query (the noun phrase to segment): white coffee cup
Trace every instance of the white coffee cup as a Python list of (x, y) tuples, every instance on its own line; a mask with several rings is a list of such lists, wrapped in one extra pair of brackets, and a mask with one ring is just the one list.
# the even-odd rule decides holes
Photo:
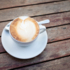
[[(28, 46), (32, 44), (37, 38), (39, 34), (43, 33), (46, 29), (46, 27), (42, 25), (39, 25), (39, 32), (36, 38), (33, 40), (29, 42), (22, 42), (17, 40), (11, 35), (10, 30), (10, 26), (12, 22), (12, 20), (5, 28), (8, 32), (9, 30), (9, 33), (11, 37), (16, 44), (20, 46)], [(28, 16), (22, 16), (20, 17), (24, 17), (24, 19), (28, 18)], [(16, 18), (15, 17), (15, 19), (16, 19)]]

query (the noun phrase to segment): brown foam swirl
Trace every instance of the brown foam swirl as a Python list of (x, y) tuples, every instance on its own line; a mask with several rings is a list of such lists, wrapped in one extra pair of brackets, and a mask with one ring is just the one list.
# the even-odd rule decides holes
[[(29, 18), (27, 18), (24, 20), (23, 20), (19, 18), (16, 19), (11, 23), (10, 28), (10, 32), (13, 37), (17, 40), (23, 42), (29, 42), (35, 39), (37, 36), (39, 32), (39, 26), (35, 20), (31, 18), (27, 17)], [(22, 23), (23, 21), (23, 25), (21, 25)]]

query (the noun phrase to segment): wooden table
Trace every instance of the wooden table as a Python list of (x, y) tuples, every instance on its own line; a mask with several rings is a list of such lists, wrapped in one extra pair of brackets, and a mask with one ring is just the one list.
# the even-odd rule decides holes
[(16, 17), (24, 15), (26, 15), (30, 16), (38, 21), (44, 20), (46, 19), (50, 19), (50, 23), (49, 24), (45, 24), (49, 39), (48, 40), (48, 45), (47, 45), (45, 50), (38, 56), (34, 58), (26, 60), (21, 60), (13, 57), (8, 54), (4, 49), (2, 45), (1, 41), (0, 39), (0, 66), (0, 70), (6, 70), (10, 69), (19, 70), (70, 70), (70, 0), (1, 0), (0, 3), (0, 38), (1, 40), (1, 36), (2, 31), (6, 24), (7, 24)]

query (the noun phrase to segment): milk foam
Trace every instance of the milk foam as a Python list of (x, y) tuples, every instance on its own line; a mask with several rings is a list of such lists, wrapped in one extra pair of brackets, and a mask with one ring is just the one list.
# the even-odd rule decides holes
[(22, 16), (17, 18), (11, 23), (10, 28), (10, 32), (13, 37), (17, 40), (21, 41), (22, 42), (29, 42), (35, 39), (37, 36), (39, 32), (39, 26), (35, 20), (27, 16), (23, 17), (25, 16)]
[(20, 34), (18, 35), (22, 37), (21, 38), (26, 40), (27, 42), (32, 40), (33, 37), (36, 33), (36, 27), (34, 23), (30, 21), (25, 21), (24, 23), (24, 20), (28, 17), (21, 17), (23, 18), (19, 17), (21, 19), (23, 19), (22, 23), (21, 23), (17, 25), (17, 29), (16, 29), (18, 34)]
[(26, 23), (25, 25), (23, 20), (21, 24), (20, 23), (20, 28), (23, 29), (27, 27)]
[(23, 20), (24, 20), (29, 17), (27, 16), (20, 16), (19, 18)]

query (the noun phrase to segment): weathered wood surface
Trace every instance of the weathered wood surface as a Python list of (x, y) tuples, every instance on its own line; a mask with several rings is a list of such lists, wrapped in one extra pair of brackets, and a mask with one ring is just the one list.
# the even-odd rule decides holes
[[(33, 18), (37, 21), (41, 21), (47, 19), (51, 20), (50, 21), (50, 23), (49, 24), (45, 24), (46, 27), (56, 26), (66, 24), (70, 23), (70, 12), (67, 12), (58, 14), (47, 15), (35, 17), (31, 17)], [(0, 23), (0, 36), (1, 34), (3, 29), (6, 25), (7, 24), (11, 21), (7, 21), (9, 22), (4, 22)]]
[(0, 3), (0, 8), (2, 9), (3, 8), (7, 8), (20, 6), (28, 5), (41, 3), (49, 2), (56, 1), (61, 1), (59, 0), (9, 0), (11, 1), (5, 0), (1, 0)]
[(30, 66), (17, 69), (14, 70), (70, 70), (70, 56), (68, 57), (67, 57), (55, 60), (54, 61), (46, 62), (43, 63)]
[(66, 41), (62, 41), (53, 43), (47, 45), (45, 51), (44, 49), (43, 53), (36, 57), (32, 59), (27, 60), (23, 60), (17, 59), (13, 57), (6, 53), (0, 54), (0, 70), (4, 69), (2, 70), (8, 69), (6, 70), (13, 68), (24, 66), (36, 63), (49, 60), (61, 57), (68, 55), (70, 55), (70, 40), (64, 40)]
[[(57, 27), (46, 29), (46, 30), (48, 34), (48, 43), (51, 42), (62, 40), (70, 38), (70, 25), (67, 25), (63, 26)], [(2, 45), (0, 40), (0, 52), (5, 52), (5, 50), (4, 50)]]
[[(70, 30), (69, 32), (70, 28), (70, 0), (65, 1), (55, 0), (23, 0), (25, 1), (21, 0), (9, 0), (11, 1), (5, 0), (1, 0), (0, 3), (0, 37), (1, 35), (1, 33), (6, 24), (10, 22), (6, 20), (12, 20), (16, 17), (26, 15), (31, 16), (38, 21), (44, 20), (46, 19), (50, 19), (50, 23), (49, 24), (45, 24), (45, 25), (47, 28), (46, 30), (48, 34), (49, 39), (48, 40), (48, 45), (47, 45), (45, 50), (38, 56), (32, 59), (27, 60), (23, 60), (17, 59), (11, 56), (7, 53), (5, 51), (3, 48), (2, 43), (1, 45), (1, 36), (0, 38), (0, 70), (6, 70), (14, 68), (22, 67), (23, 65), (23, 68), (18, 69), (21, 70), (44, 70), (42, 69), (47, 70), (70, 70), (70, 57), (67, 57), (60, 59), (48, 62), (47, 61), (48, 60), (54, 59), (65, 56), (70, 55)], [(42, 62), (45, 61), (46, 61), (46, 62), (34, 65), (29, 66), (24, 68), (24, 66), (36, 63)], [(63, 26), (58, 26), (58, 25), (62, 25)], [(53, 26), (57, 26), (58, 27), (53, 27)], [(64, 40), (64, 39), (68, 39), (69, 40)], [(50, 42), (54, 42), (55, 43), (50, 43)], [(52, 27), (50, 28), (47, 27)], [(56, 2), (57, 1), (59, 2)], [(66, 11), (68, 12), (65, 12)], [(55, 14), (52, 14), (53, 13)], [(60, 41), (61, 40), (63, 41)], [(57, 41), (59, 42), (56, 42)]]
[(62, 26), (53, 28), (47, 29), (48, 37), (48, 42), (52, 42), (65, 39), (70, 38), (70, 25), (64, 25), (66, 26)]
[[(36, 21), (42, 21), (43, 20), (49, 19), (50, 20), (50, 23), (49, 24), (44, 24), (46, 27), (56, 26), (70, 23), (70, 12), (60, 13), (59, 14), (43, 15), (43, 16), (31, 17), (35, 19)], [(2, 22), (2, 23), (0, 23), (0, 36), (3, 29), (6, 26), (6, 24), (8, 24), (10, 21)], [(12, 21), (12, 20), (11, 20)]]
[(58, 12), (69, 11), (70, 9), (70, 1), (64, 1), (60, 2), (56, 2), (47, 4), (48, 3), (44, 4), (36, 5), (23, 7), (16, 8), (12, 8), (3, 10), (0, 10), (0, 21), (10, 20), (15, 18), (16, 17), (25, 15), (32, 16), (41, 15), (45, 14), (49, 14)]
[(1, 36), (0, 38), (0, 53), (3, 52), (5, 52), (4, 48), (3, 48), (1, 40)]
[(35, 17), (33, 17), (35, 20), (40, 21), (48, 19), (50, 20), (50, 23), (48, 24), (43, 24), (47, 27), (49, 27), (61, 25), (70, 23), (70, 12), (64, 12), (66, 13), (62, 13), (56, 14), (46, 15)]

